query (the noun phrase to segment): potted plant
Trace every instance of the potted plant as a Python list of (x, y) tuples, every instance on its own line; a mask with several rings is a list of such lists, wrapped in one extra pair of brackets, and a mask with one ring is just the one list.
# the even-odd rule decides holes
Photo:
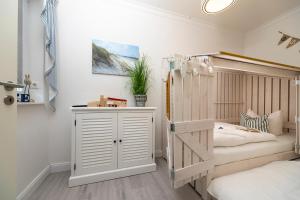
[(145, 103), (147, 100), (147, 92), (149, 88), (149, 82), (150, 70), (145, 56), (143, 56), (143, 57), (136, 61), (134, 67), (130, 68), (129, 71), (131, 90), (134, 96), (135, 96), (136, 106), (139, 107), (145, 107)]

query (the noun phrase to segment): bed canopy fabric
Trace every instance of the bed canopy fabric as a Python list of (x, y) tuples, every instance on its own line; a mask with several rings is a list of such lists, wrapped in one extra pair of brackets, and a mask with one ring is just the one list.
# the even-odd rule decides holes
[[(295, 153), (299, 153), (299, 134), (300, 128), (299, 123), (300, 105), (298, 102), (300, 95), (299, 82), (300, 68), (293, 66), (278, 63), (239, 55), (226, 52), (217, 52), (219, 53), (204, 54), (188, 56), (181, 56), (177, 55), (173, 57), (163, 58), (169, 62), (167, 73), (165, 93), (166, 105), (165, 109), (166, 117), (165, 122), (166, 124), (164, 143), (166, 147), (166, 156), (168, 160), (170, 172), (170, 177), (173, 187), (177, 188), (187, 183), (191, 183), (199, 193), (203, 195), (204, 199), (207, 198), (206, 189), (216, 169), (215, 168), (213, 157), (213, 130), (215, 121), (234, 123), (239, 123), (239, 116), (241, 112), (245, 112), (249, 108), (251, 108), (260, 114), (269, 113), (279, 109), (283, 110), (284, 120), (284, 131), (291, 132), (296, 132), (296, 136)], [(239, 163), (239, 170), (244, 170), (254, 166), (258, 163), (265, 164), (273, 160), (288, 159), (295, 157), (294, 152), (287, 152), (284, 154), (265, 158), (261, 158), (251, 161)], [(227, 166), (218, 174), (225, 174), (230, 171), (231, 166)]]

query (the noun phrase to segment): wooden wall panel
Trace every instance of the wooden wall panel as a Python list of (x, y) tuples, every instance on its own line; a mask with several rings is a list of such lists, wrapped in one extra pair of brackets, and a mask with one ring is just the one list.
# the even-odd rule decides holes
[(229, 102), (228, 104), (229, 100), (229, 73), (225, 73), (224, 76), (225, 76), (224, 89), (225, 98), (224, 100), (225, 104), (224, 105), (225, 107), (224, 118), (227, 119), (229, 118)]
[(233, 85), (233, 81), (235, 78), (233, 77), (236, 77), (231, 74), (229, 74), (228, 79), (229, 79), (228, 88), (228, 93), (229, 99), (228, 97), (228, 102), (231, 102), (228, 105), (228, 118), (231, 119), (232, 119), (234, 113), (233, 100), (233, 93), (234, 95), (233, 89), (234, 91)]
[(286, 78), (282, 78), (280, 82), (281, 83), (280, 86), (280, 110), (282, 110), (283, 115), (283, 119), (286, 123), (288, 120), (289, 115), (288, 111), (289, 95), (289, 80)]
[(258, 114), (261, 115), (265, 113), (265, 77), (261, 76), (259, 76), (259, 83), (258, 88), (259, 86), (258, 91), (259, 89), (258, 96), (259, 94), (258, 103)]
[(258, 76), (254, 75), (252, 78), (252, 100), (251, 104), (252, 110), (256, 113), (258, 113), (258, 95), (259, 97), (258, 92), (259, 91), (258, 88), (259, 87), (258, 80)]
[[(217, 78), (216, 76), (217, 80), (217, 84), (215, 85), (217, 85), (216, 96), (216, 101), (220, 101), (221, 100), (222, 92), (222, 74), (221, 72), (217, 72), (216, 74)], [(217, 111), (216, 116), (221, 116), (221, 106), (220, 104), (216, 104), (216, 109)]]
[(252, 98), (252, 75), (248, 75), (250, 76), (246, 76), (246, 81), (247, 79), (245, 90), (246, 88), (246, 109), (251, 108), (252, 106), (252, 100), (251, 102)]
[[(222, 86), (221, 91), (221, 102), (219, 103), (225, 102), (225, 73), (220, 74), (222, 75), (221, 78), (221, 88)], [(225, 104), (220, 104), (221, 108), (221, 113), (220, 118), (225, 119)]]
[[(183, 80), (183, 121), (191, 121), (192, 113), (192, 86), (193, 88), (192, 79), (192, 74), (189, 73), (188, 75), (187, 73)], [(183, 146), (183, 151), (184, 155), (183, 156), (184, 158), (183, 163), (183, 167), (185, 167), (191, 165), (192, 156), (192, 152), (190, 148), (185, 144)], [(185, 133), (187, 134), (191, 137), (192, 137), (192, 133)]]
[(242, 100), (243, 104), (242, 104), (240, 112), (242, 112), (246, 110), (247, 108), (246, 102), (247, 94), (246, 87), (247, 81), (246, 76), (245, 74), (241, 74), (242, 78), (241, 83), (242, 81), (242, 87), (239, 89), (242, 90)]
[(275, 77), (274, 79), (273, 77), (273, 81), (272, 98), (272, 112), (277, 111), (280, 109), (280, 82), (279, 78)]
[(215, 103), (217, 111), (216, 112), (216, 118), (218, 121), (222, 121), (230, 123), (238, 123), (239, 119), (240, 112), (243, 108), (243, 91), (242, 87), (243, 83), (243, 77), (244, 76), (239, 73), (227, 72), (223, 72), (219, 71), (218, 70), (217, 75), (215, 78), (217, 90), (216, 98), (216, 102)]
[(239, 102), (239, 104), (235, 104), (235, 111), (234, 116), (239, 116), (240, 110), (240, 106), (241, 104), (240, 103), (242, 102), (241, 95), (242, 97), (241, 93), (242, 95), (240, 88), (241, 84), (240, 86), (240, 77), (239, 73), (236, 77), (235, 75), (235, 80), (234, 84), (235, 88), (234, 90), (235, 96), (235, 102)]
[(272, 78), (270, 77), (266, 77), (265, 80), (265, 113), (271, 113), (272, 109)]
[(239, 123), (240, 112), (246, 112), (249, 108), (260, 115), (269, 114), (278, 110), (282, 110), (284, 122), (289, 127), (294, 126), (295, 106), (295, 86), (292, 78), (280, 77), (269, 77), (271, 76), (253, 74), (221, 69), (223, 70), (218, 71), (216, 80), (217, 84), (216, 105), (218, 111), (216, 113), (216, 120), (231, 123)]
[(289, 120), (290, 122), (295, 121), (296, 109), (296, 86), (294, 82), (294, 80), (289, 80)]

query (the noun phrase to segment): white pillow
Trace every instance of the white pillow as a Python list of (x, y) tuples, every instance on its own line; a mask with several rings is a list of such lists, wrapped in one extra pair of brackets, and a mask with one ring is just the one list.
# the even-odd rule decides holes
[(274, 112), (270, 114), (269, 114), (268, 118), (269, 122), (269, 129), (270, 133), (271, 133), (277, 136), (282, 135), (283, 129), (283, 120), (282, 111), (279, 110), (279, 111)]
[(249, 108), (250, 109), (248, 109), (246, 114), (250, 117), (252, 118), (256, 118), (259, 117), (254, 111)]
[[(269, 114), (268, 118), (269, 124), (269, 132), (277, 136), (282, 135), (283, 129), (283, 120), (282, 111), (280, 110), (278, 111), (276, 111), (270, 114)], [(247, 112), (247, 115), (254, 118), (254, 117), (258, 117), (258, 116), (254, 111), (249, 108)]]

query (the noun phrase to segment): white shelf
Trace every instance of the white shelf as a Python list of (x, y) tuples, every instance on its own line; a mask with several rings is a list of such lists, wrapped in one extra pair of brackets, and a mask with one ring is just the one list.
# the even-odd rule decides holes
[(73, 111), (127, 111), (131, 110), (135, 111), (133, 110), (139, 111), (152, 110), (156, 110), (156, 107), (71, 107), (70, 109)]
[(19, 106), (32, 105), (43, 105), (46, 103), (42, 102), (17, 102), (18, 107)]

